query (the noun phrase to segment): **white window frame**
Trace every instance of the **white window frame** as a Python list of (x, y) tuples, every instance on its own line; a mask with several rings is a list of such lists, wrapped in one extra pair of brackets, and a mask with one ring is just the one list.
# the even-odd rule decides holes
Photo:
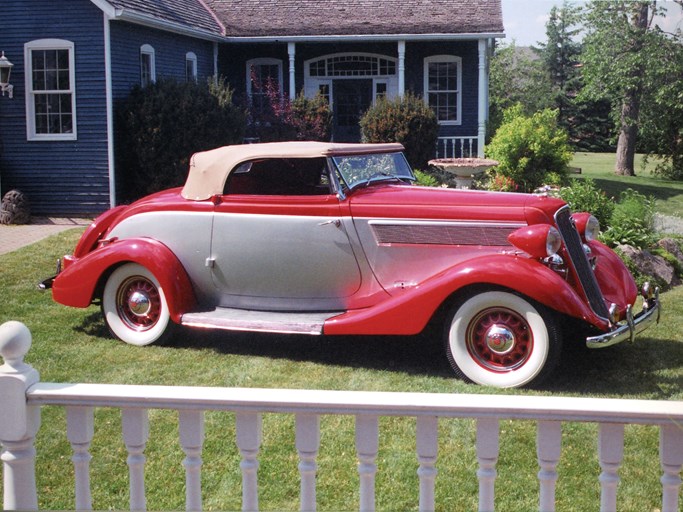
[(272, 58), (257, 58), (246, 61), (246, 85), (248, 98), (251, 98), (252, 94), (252, 89), (251, 70), (252, 66), (270, 65), (268, 66), (277, 65), (278, 69), (278, 85), (279, 93), (283, 94), (283, 60)]
[[(156, 72), (155, 51), (154, 47), (148, 44), (145, 44), (140, 47), (140, 84), (142, 88), (152, 83), (156, 82)], [(148, 57), (149, 59), (150, 70), (149, 71), (149, 81), (145, 82), (142, 69), (143, 57)]]
[[(439, 121), (439, 124), (444, 126), (453, 125), (462, 125), (462, 58), (454, 55), (434, 55), (424, 59), (423, 95), (425, 103), (429, 106), (429, 92), (445, 92), (456, 93), (456, 100), (457, 116), (455, 120), (449, 120)], [(429, 65), (433, 63), (442, 63), (440, 62), (451, 63), (456, 63), (457, 67), (457, 89), (451, 89), (444, 91), (430, 91), (429, 86)]]
[[(185, 59), (186, 65), (185, 63), (186, 75), (186, 81), (190, 82), (191, 81), (197, 82), (198, 78), (197, 63), (197, 55), (193, 52), (187, 52)], [(189, 76), (187, 72), (189, 63), (191, 66), (191, 73)]]
[[(77, 140), (76, 92), (75, 71), (75, 45), (72, 41), (57, 39), (40, 39), (27, 42), (24, 46), (26, 99), (27, 133), (27, 141), (56, 141)], [(69, 90), (44, 91), (34, 91), (33, 84), (32, 50), (42, 51), (47, 50), (68, 50), (69, 60)], [(37, 96), (43, 94), (71, 94), (71, 102), (72, 128), (71, 133), (36, 133), (36, 120), (35, 101)]]

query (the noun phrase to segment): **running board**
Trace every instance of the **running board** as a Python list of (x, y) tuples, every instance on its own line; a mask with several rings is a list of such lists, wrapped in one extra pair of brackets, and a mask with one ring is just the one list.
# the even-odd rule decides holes
[(298, 334), (321, 335), (323, 331), (323, 327), (326, 320), (342, 313), (342, 311), (312, 312), (284, 312), (258, 311), (227, 308), (218, 308), (212, 311), (182, 314), (181, 324), (185, 326), (240, 331), (264, 332)]

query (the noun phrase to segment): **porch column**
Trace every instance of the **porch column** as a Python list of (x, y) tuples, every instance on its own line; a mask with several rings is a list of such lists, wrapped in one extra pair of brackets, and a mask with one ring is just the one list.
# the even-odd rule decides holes
[(487, 44), (485, 39), (479, 39), (478, 44), (478, 123), (477, 146), (477, 155), (480, 159), (484, 157), (484, 149), (486, 129), (487, 106), (488, 90), (487, 57)]
[(399, 97), (403, 97), (405, 93), (405, 41), (398, 41), (398, 93)]
[(296, 48), (296, 44), (290, 41), (288, 44), (289, 68), (289, 97), (292, 101), (296, 96), (295, 73), (295, 62)]

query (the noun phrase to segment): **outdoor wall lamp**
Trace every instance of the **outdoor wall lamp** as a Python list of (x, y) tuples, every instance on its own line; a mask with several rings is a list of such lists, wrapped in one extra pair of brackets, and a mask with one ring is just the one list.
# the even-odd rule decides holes
[(11, 71), (13, 65), (5, 56), (4, 51), (2, 51), (2, 55), (0, 57), (0, 88), (4, 97), (6, 91), (8, 92), (9, 98), (13, 98), (13, 86), (9, 82)]

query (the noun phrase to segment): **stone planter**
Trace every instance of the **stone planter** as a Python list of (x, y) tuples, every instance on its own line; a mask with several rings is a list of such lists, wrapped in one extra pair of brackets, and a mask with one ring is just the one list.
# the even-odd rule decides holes
[(456, 187), (460, 189), (469, 189), (472, 183), (474, 177), (497, 165), (500, 163), (494, 160), (479, 158), (444, 158), (442, 159), (435, 159), (428, 162), (429, 165), (454, 175), (456, 183)]

